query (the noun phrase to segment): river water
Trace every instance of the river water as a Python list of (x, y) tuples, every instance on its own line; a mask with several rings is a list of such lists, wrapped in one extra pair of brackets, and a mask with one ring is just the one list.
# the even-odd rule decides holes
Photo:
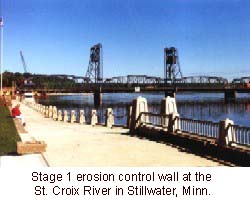
[[(177, 102), (177, 109), (181, 117), (203, 120), (207, 120), (217, 122), (226, 118), (233, 120), (236, 124), (250, 127), (250, 94), (238, 94), (236, 101), (231, 103), (224, 103), (224, 94), (216, 93), (203, 94), (199, 93), (184, 93), (182, 94), (177, 94), (176, 100)], [(149, 111), (156, 113), (160, 113), (160, 103), (162, 98), (164, 98), (164, 93), (150, 93), (152, 94), (144, 93), (134, 93), (130, 94), (122, 93), (117, 93), (113, 94), (103, 94), (102, 105), (97, 108), (100, 123), (104, 123), (104, 116), (106, 108), (112, 107), (115, 117), (115, 124), (124, 125), (126, 124), (127, 108), (131, 103), (133, 99), (139, 96), (145, 97), (148, 102)], [(81, 95), (67, 95), (49, 96), (45, 99), (40, 99), (39, 102), (46, 105), (54, 105), (63, 110), (78, 110), (83, 109), (85, 112), (87, 122), (90, 121), (89, 117), (92, 109), (94, 109), (93, 96), (92, 94), (83, 94)]]

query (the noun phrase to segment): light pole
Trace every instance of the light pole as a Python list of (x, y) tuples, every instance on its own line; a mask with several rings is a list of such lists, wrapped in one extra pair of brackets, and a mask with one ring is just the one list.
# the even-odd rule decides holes
[(0, 92), (2, 96), (3, 92), (3, 70), (2, 72), (3, 68), (3, 17), (1, 17), (0, 20), (0, 30), (1, 28), (0, 43), (1, 41), (0, 49), (1, 53), (0, 51), (0, 66), (1, 80), (0, 79), (1, 84), (0, 87), (1, 91)]

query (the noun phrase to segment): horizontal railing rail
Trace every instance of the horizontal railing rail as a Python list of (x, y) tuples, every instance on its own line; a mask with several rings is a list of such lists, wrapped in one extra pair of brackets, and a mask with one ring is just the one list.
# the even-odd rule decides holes
[[(195, 120), (186, 118), (175, 117), (177, 118), (173, 119), (177, 121), (176, 122), (177, 126), (180, 131), (187, 132), (192, 134), (196, 134), (202, 136), (208, 137), (210, 138), (214, 138), (218, 139), (219, 137), (219, 123), (217, 123), (210, 121)], [(163, 114), (159, 114), (148, 112), (141, 112), (139, 116), (136, 123), (142, 124), (151, 125), (159, 127), (164, 127), (162, 128), (168, 127), (170, 115)]]
[(232, 134), (234, 138), (233, 137), (233, 141), (237, 144), (248, 145), (250, 145), (250, 127), (246, 127), (237, 125), (229, 125), (229, 128), (231, 132), (232, 130)]
[(158, 114), (150, 112), (141, 112), (137, 119), (136, 124), (141, 124), (152, 125), (158, 127), (167, 128), (168, 126), (169, 119), (169, 115), (163, 114)]
[(197, 120), (185, 118), (177, 118), (177, 120), (180, 125), (180, 130), (186, 132), (193, 134), (195, 134), (208, 137), (211, 138), (219, 138), (219, 123), (211, 122), (213, 121), (207, 121)]

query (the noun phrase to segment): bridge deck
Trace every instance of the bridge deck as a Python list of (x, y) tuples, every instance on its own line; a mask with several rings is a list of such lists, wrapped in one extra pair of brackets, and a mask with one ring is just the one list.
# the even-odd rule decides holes
[[(138, 87), (140, 92), (164, 92), (168, 91), (185, 92), (206, 92), (204, 93), (218, 92), (222, 93), (227, 92), (235, 92), (233, 91), (240, 93), (250, 93), (250, 88), (233, 87), (215, 86), (211, 85), (211, 86), (204, 85), (190, 86), (169, 86), (147, 85), (136, 85), (120, 84), (116, 84), (106, 85), (108, 84), (100, 85), (96, 85), (92, 84), (94, 85), (87, 85), (79, 87), (63, 88), (49, 88), (51, 89), (37, 88), (29, 89), (27, 90), (31, 90), (43, 93), (89, 93), (93, 92), (108, 93), (128, 93), (135, 92)], [(24, 92), (25, 90), (26, 89), (21, 89), (18, 91)]]

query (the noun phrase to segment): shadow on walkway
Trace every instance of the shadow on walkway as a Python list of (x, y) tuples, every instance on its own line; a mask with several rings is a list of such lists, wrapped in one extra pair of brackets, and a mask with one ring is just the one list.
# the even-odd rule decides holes
[(159, 134), (139, 133), (138, 132), (134, 133), (129, 132), (127, 133), (122, 133), (122, 135), (126, 135), (132, 137), (138, 137), (136, 138), (152, 141), (170, 146), (178, 149), (178, 151), (193, 154), (203, 158), (217, 162), (222, 165), (227, 166), (250, 166), (250, 155), (246, 153), (247, 154), (243, 154), (238, 152), (232, 151), (229, 149), (224, 149), (217, 146), (206, 143), (199, 141), (191, 140), (187, 138), (178, 137), (178, 136), (161, 132)]

